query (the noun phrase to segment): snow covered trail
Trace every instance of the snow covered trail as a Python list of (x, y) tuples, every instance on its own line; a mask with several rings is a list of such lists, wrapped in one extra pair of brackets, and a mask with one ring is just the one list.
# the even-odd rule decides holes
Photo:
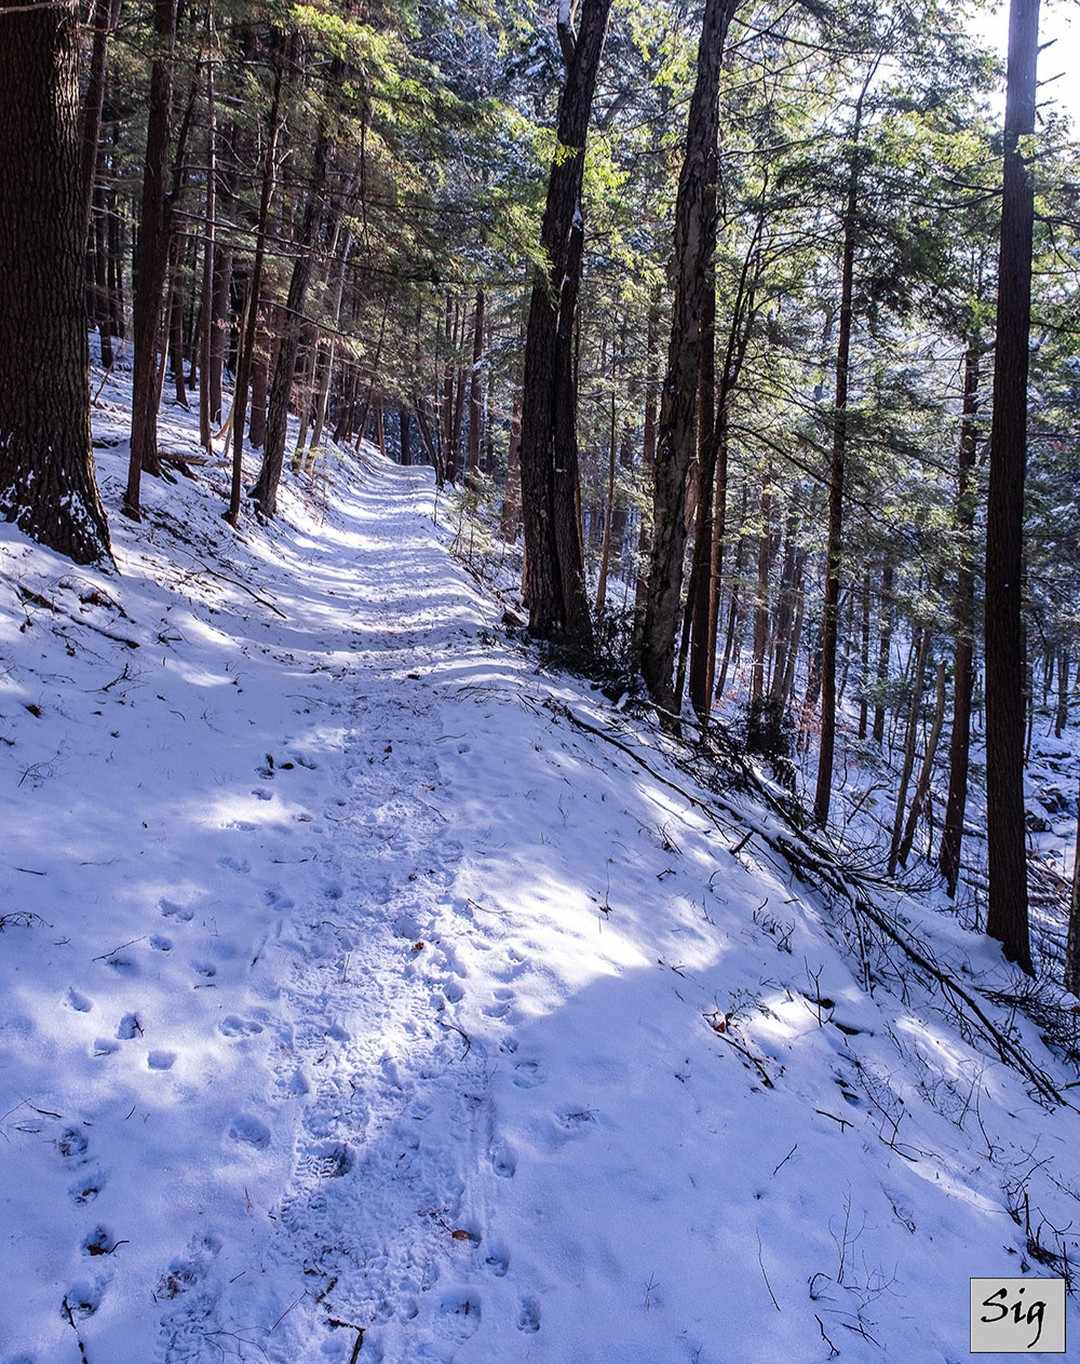
[[(716, 1364), (967, 1357), (969, 1276), (1048, 1272), (1031, 1249), (1076, 1255), (1068, 1224), (1080, 1199), (1077, 1113), (1042, 1109), (919, 985), (870, 993), (824, 904), (666, 759), (653, 737), (499, 630), (498, 609), (447, 554), (448, 530), (432, 528), (429, 474), (344, 460), (322, 504), (287, 493), (285, 520), (234, 539), (202, 485), (147, 488), (147, 522), (117, 526), (121, 579), (73, 569), (4, 528), (0, 532), (0, 804), (9, 836), (0, 863), (0, 1226), (0, 1364), (135, 1364), (241, 1360), (469, 1364)], [(986, 943), (908, 904), (913, 926), (970, 981), (1008, 982)], [(106, 497), (119, 492), (123, 469), (105, 462)], [(1050, 1068), (1033, 1029), (1016, 1031)], [(615, 748), (573, 720), (619, 737)]]
[[(421, 1129), (467, 1141), (471, 1104), (460, 1092), (478, 1065), (440, 1014), (457, 987), (422, 940), (461, 851), (441, 802), (439, 714), (415, 680), (417, 664), (476, 630), (476, 603), (445, 574), (446, 555), (431, 534), (429, 479), (384, 467), (369, 491), (315, 526), (317, 538), (283, 529), (269, 546), (256, 591), (237, 590), (251, 565), (211, 566), (207, 550), (180, 551), (171, 600), (155, 594), (153, 540), (172, 526), (166, 490), (151, 488), (150, 532), (120, 549), (121, 583), (60, 569), (52, 556), (13, 538), (8, 548), (33, 622), (20, 633), (46, 637), (37, 668), (11, 650), (8, 719), (5, 792), (14, 813), (4, 906), (32, 927), (5, 936), (4, 1095), (5, 1175), (7, 1268), (28, 1287), (16, 1313), (0, 1312), (0, 1358), (69, 1356), (82, 1340), (91, 1360), (298, 1357), (289, 1311), (327, 1331), (324, 1299), (341, 1263), (350, 1274), (345, 1313), (369, 1325), (387, 1315), (385, 1282), (399, 1299), (425, 1290), (435, 1242), (452, 1246), (459, 1177), (431, 1142), (409, 1172)], [(335, 1334), (347, 1359), (358, 1333), (342, 1325)], [(102, 656), (103, 631), (130, 640)], [(56, 601), (70, 603), (71, 619), (53, 627)], [(9, 601), (12, 646), (19, 607)]]

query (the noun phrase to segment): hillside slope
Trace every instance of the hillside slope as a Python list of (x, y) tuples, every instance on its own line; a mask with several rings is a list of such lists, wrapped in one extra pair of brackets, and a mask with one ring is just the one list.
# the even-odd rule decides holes
[[(803, 882), (777, 849), (789, 833), (750, 793), (713, 796), (677, 763), (674, 747), (500, 628), (501, 610), (448, 554), (449, 531), (433, 524), (430, 473), (336, 454), (315, 482), (288, 492), (283, 520), (235, 535), (219, 520), (222, 470), (147, 488), (144, 524), (114, 520), (118, 574), (78, 570), (0, 526), (0, 917), (1, 1364), (245, 1360), (594, 1364), (966, 1358), (970, 1276), (1058, 1275), (1076, 1254), (1080, 1140), (1077, 1110), (1046, 1097), (1076, 1079), (1008, 1000), (1020, 984), (987, 941), (883, 888), (860, 914), (838, 884)], [(953, 995), (882, 929), (893, 925), (965, 992)], [(123, 443), (102, 458), (104, 498), (117, 505)], [(1028, 1072), (1001, 1063), (991, 1022)]]

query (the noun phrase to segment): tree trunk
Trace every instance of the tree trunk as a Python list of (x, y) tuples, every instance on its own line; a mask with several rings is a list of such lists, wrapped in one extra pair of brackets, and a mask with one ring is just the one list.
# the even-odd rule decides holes
[[(318, 400), (307, 465), (309, 469), (320, 448), (325, 424), (336, 351), (336, 338), (331, 338), (328, 347), (322, 357)], [(340, 249), (340, 260), (333, 287), (331, 306), (331, 316), (335, 329), (339, 326), (344, 292), (345, 278), (353, 237), (352, 230), (347, 227), (344, 231), (344, 242)], [(405, 418), (401, 426), (402, 464), (410, 462), (406, 458), (408, 430), (406, 410), (403, 404), (399, 411)]]
[[(1080, 999), (1080, 819), (1078, 819), (1074, 851), (1074, 864), (1072, 873), (1064, 981), (1064, 987)], [(1078, 810), (1080, 810), (1080, 797), (1078, 797)]]
[(402, 467), (410, 467), (412, 463), (410, 425), (410, 417), (408, 409), (402, 402), (399, 406), (400, 460)]
[(294, 261), (281, 335), (274, 367), (269, 401), (265, 452), (261, 469), (252, 495), (261, 516), (271, 518), (276, 515), (278, 490), (283, 466), (289, 405), (303, 330), (302, 318), (315, 258), (313, 249), (322, 212), (322, 194), (326, 179), (330, 152), (330, 141), (325, 126), (320, 126), (314, 153), (314, 163), (297, 254)]
[(521, 519), (521, 482), (520, 459), (521, 403), (520, 394), (515, 394), (511, 416), (506, 478), (500, 521), (500, 537), (506, 543), (512, 545), (516, 543)]
[(84, 209), (84, 232), (88, 231), (93, 200), (95, 170), (98, 164), (99, 145), (107, 77), (107, 61), (109, 40), (119, 20), (120, 0), (94, 0), (91, 17), (93, 35), (87, 89), (83, 118), (81, 164), (80, 176)]
[[(199, 399), (200, 443), (208, 454), (212, 453), (212, 429), (214, 421), (220, 418), (220, 403), (216, 419), (212, 407), (213, 338), (218, 325), (214, 313), (214, 282), (216, 263), (216, 228), (217, 130), (214, 67), (215, 55), (213, 14), (212, 4), (208, 2), (205, 18), (206, 58), (206, 145), (207, 159), (203, 271), (201, 290), (202, 324), (200, 335), (200, 368)], [(218, 387), (220, 396), (220, 369), (218, 370)]]
[(1023, 771), (1024, 765), (1025, 678), (1022, 614), (1023, 532), (1034, 201), (1021, 140), (1034, 133), (1038, 42), (1039, 0), (1011, 0), (1005, 125), (997, 319), (987, 515), (986, 576), (986, 675), (987, 827), (989, 858), (988, 934), (1001, 941), (1005, 957), (1033, 975), (1029, 940)]
[(975, 505), (975, 475), (979, 379), (982, 342), (976, 334), (969, 339), (965, 355), (963, 402), (957, 476), (956, 522), (960, 543), (960, 558), (957, 573), (955, 612), (956, 635), (949, 765), (949, 789), (938, 863), (950, 898), (955, 898), (959, 879), (968, 782), (971, 706), (974, 674), (973, 653), (975, 614), (975, 578), (972, 560)]
[(945, 673), (945, 660), (941, 659), (938, 663), (935, 680), (935, 710), (930, 734), (927, 740), (923, 762), (913, 795), (903, 836), (898, 849), (897, 860), (901, 866), (906, 866), (913, 842), (916, 828), (929, 796), (934, 762), (943, 726), (946, 698)]
[[(682, 705), (684, 659), (689, 658), (689, 698), (694, 712), (703, 723), (710, 717), (712, 699), (709, 684), (709, 609), (713, 561), (713, 534), (715, 522), (715, 486), (718, 440), (716, 425), (716, 281), (715, 260), (710, 256), (705, 283), (699, 361), (697, 411), (697, 436), (699, 475), (694, 521), (694, 539), (684, 627), (676, 686), (677, 704)], [(706, 212), (713, 221), (716, 217), (716, 185), (714, 181), (708, 186)], [(719, 401), (726, 402), (728, 395), (725, 382)]]
[(724, 42), (738, 0), (706, 0), (697, 60), (697, 74), (689, 112), (685, 154), (676, 200), (674, 250), (676, 281), (667, 369), (662, 393), (654, 483), (653, 539), (642, 647), (642, 674), (652, 697), (664, 710), (674, 710), (673, 673), (686, 541), (685, 513), (687, 480), (696, 452), (696, 403), (709, 267), (715, 250), (715, 213), (710, 213), (717, 177), (718, 89)]
[(88, 252), (92, 259), (92, 271), (88, 262), (87, 275), (92, 275), (93, 307), (91, 318), (99, 333), (101, 363), (106, 370), (111, 369), (114, 362), (111, 325), (111, 311), (108, 286), (107, 199), (100, 184), (95, 184), (92, 193), (92, 207), (91, 230), (88, 242)]
[(1068, 713), (1070, 666), (1071, 662), (1069, 648), (1065, 645), (1058, 654), (1058, 679), (1057, 702), (1055, 712), (1055, 737), (1061, 739), (1067, 725)]
[(256, 342), (262, 276), (270, 205), (275, 182), (275, 160), (281, 125), (280, 108), (284, 72), (285, 34), (275, 28), (273, 36), (274, 81), (270, 105), (254, 257), (249, 278), (243, 330), (238, 357), (233, 406), (233, 450), (230, 500), (226, 518), (234, 527), (238, 525), (243, 488), (243, 459), (244, 415), (247, 403), (249, 381)]
[(123, 506), (124, 514), (139, 520), (141, 473), (161, 474), (157, 448), (157, 418), (158, 396), (156, 364), (163, 290), (167, 271), (171, 222), (171, 205), (166, 186), (172, 102), (173, 56), (177, 17), (177, 0), (154, 0), (155, 55), (152, 61), (147, 134), (138, 240), (133, 321), (134, 357), (133, 361), (131, 439), (128, 479)]
[(29, 536), (82, 564), (109, 557), (107, 521), (95, 485), (89, 415), (89, 358), (84, 297), (85, 212), (80, 179), (77, 9), (74, 5), (30, 6), (0, 0), (0, 91), (0, 166), (4, 167), (0, 188), (0, 514)]
[[(649, 308), (646, 330), (646, 362), (645, 395), (642, 420), (642, 472), (647, 483), (654, 479), (658, 407), (660, 322), (659, 295), (658, 289)], [(643, 567), (651, 556), (652, 540), (651, 518), (643, 507), (639, 528), (637, 552), (639, 565), (635, 586), (635, 610), (642, 612), (646, 603), (648, 590), (648, 576)]]
[(558, 34), (566, 62), (566, 79), (558, 112), (558, 150), (550, 170), (540, 242), (548, 267), (535, 278), (531, 299), (525, 349), (520, 452), (529, 628), (536, 637), (560, 636), (584, 648), (592, 645), (581, 527), (572, 344), (582, 256), (583, 220), (581, 197), (587, 129), (612, 0), (582, 0), (578, 34), (574, 35), (569, 26), (569, 4), (560, 5)]
[(176, 403), (187, 409), (189, 404), (186, 386), (183, 302), (180, 291), (180, 279), (183, 269), (182, 258), (185, 242), (183, 237), (175, 235), (170, 244), (171, 262), (169, 272), (170, 279), (168, 317), (169, 321), (168, 332), (169, 362), (174, 384)]
[(841, 292), (836, 360), (832, 450), (828, 478), (828, 520), (824, 600), (821, 633), (821, 712), (819, 756), (813, 813), (816, 824), (826, 826), (831, 801), (836, 729), (836, 677), (843, 532), (844, 489), (847, 453), (847, 409), (853, 306), (854, 269), (859, 193), (859, 143), (863, 102), (870, 79), (868, 75), (856, 106), (848, 168), (847, 200), (844, 213), (841, 270)]
[[(269, 336), (264, 332), (256, 333), (255, 352), (250, 361), (250, 407), (248, 416), (247, 441), (251, 450), (262, 450), (266, 446), (267, 406), (269, 386)], [(243, 423), (245, 414), (240, 411), (235, 419)]]
[(483, 404), (481, 362), (483, 355), (485, 304), (485, 294), (482, 286), (478, 286), (476, 293), (473, 334), (472, 364), (470, 376), (467, 457), (467, 472), (470, 477), (480, 472), (480, 456), (483, 427)]
[(898, 786), (894, 820), (888, 860), (888, 876), (895, 874), (898, 859), (907, 795), (907, 789), (914, 763), (916, 735), (919, 711), (922, 698), (926, 661), (930, 640), (930, 631), (921, 629), (912, 682), (912, 692), (901, 772)]
[(606, 495), (602, 526), (602, 540), (595, 609), (598, 616), (605, 610), (609, 567), (611, 551), (617, 464), (617, 442), (616, 397), (613, 371), (612, 378), (612, 391), (610, 397), (608, 466)]

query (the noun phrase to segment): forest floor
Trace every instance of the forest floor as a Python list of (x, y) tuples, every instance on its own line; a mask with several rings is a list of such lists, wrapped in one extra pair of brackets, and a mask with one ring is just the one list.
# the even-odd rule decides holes
[[(990, 942), (922, 897), (830, 868), (741, 769), (696, 764), (638, 714), (555, 667), (503, 623), (503, 608), (449, 552), (455, 529), (426, 469), (401, 469), (370, 453), (327, 455), (314, 479), (288, 480), (281, 519), (233, 532), (220, 518), (226, 470), (200, 466), (196, 480), (144, 481), (145, 520), (112, 519), (117, 572), (79, 569), (0, 526), (0, 1364), (262, 1361), (650, 1364), (968, 1358), (970, 1278), (1020, 1278), (1072, 1277), (1080, 1225), (1080, 1118), (1076, 1068), (1020, 1007), (1038, 1001)], [(96, 414), (103, 497), (118, 506), (126, 458), (123, 384), (114, 380)], [(190, 415), (171, 408), (161, 444), (180, 456), (196, 452)], [(1037, 1354), (1039, 1321), (1025, 1318), (1009, 1340)]]

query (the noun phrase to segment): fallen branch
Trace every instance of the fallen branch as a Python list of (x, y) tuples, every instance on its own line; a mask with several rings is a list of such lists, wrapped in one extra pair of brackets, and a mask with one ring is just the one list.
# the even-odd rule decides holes
[(242, 581), (231, 577), (212, 568), (197, 556), (179, 546), (174, 546), (174, 552), (185, 554), (197, 564), (204, 572), (217, 579), (239, 588), (284, 620), (288, 619), (287, 615), (272, 602), (255, 591)]
[(22, 600), (45, 608), (77, 625), (93, 631), (112, 641), (133, 649), (141, 647), (140, 642), (124, 636), (93, 623), (59, 605), (55, 602), (29, 589), (17, 585), (18, 594)]
[[(969, 1011), (977, 1022), (978, 1029), (993, 1045), (1001, 1060), (1024, 1076), (1044, 1100), (1063, 1106), (1075, 1108), (1018, 1043), (1011, 1040), (995, 1025), (974, 997), (888, 921), (887, 916), (870, 902), (870, 887), (877, 889), (890, 884), (880, 878), (838, 867), (827, 850), (803, 831), (790, 835), (758, 823), (751, 828), (767, 846), (782, 857), (799, 877), (812, 884), (824, 885), (848, 902), (854, 911), (873, 922), (917, 967), (938, 982), (944, 992)], [(662, 774), (632, 748), (598, 726), (586, 722), (561, 703), (550, 702), (549, 707), (579, 729), (597, 736), (624, 752), (655, 779), (675, 791), (692, 806), (703, 811), (719, 831), (729, 834), (713, 807)], [(745, 825), (745, 812), (713, 792), (714, 804)], [(776, 801), (759, 791), (778, 815), (783, 813)], [(747, 841), (745, 836), (736, 846), (740, 847)]]
[(904, 951), (917, 966), (938, 981), (942, 988), (966, 1006), (979, 1021), (983, 1032), (994, 1044), (1002, 1061), (1023, 1073), (1043, 1097), (1059, 1105), (1073, 1107), (1062, 1095), (1043, 1070), (1039, 1069), (1019, 1045), (1010, 1039), (992, 1022), (973, 997), (949, 975), (918, 950), (887, 922), (887, 918), (865, 901), (856, 899), (853, 903), (853, 908), (867, 917)]

